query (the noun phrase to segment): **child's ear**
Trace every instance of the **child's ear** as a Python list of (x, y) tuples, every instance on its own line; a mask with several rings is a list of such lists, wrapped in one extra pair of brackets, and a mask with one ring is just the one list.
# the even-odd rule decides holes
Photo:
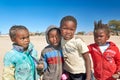
[(110, 35), (108, 35), (108, 38), (107, 41), (110, 37)]
[(15, 38), (11, 38), (11, 41), (14, 42), (15, 40)]

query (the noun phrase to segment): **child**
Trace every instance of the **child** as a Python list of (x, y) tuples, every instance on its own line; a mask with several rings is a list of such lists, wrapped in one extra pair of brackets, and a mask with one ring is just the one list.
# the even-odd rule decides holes
[(61, 80), (62, 71), (62, 67), (63, 59), (62, 50), (60, 46), (61, 35), (60, 32), (59, 28), (55, 27), (57, 26), (52, 25), (48, 27), (46, 33), (46, 40), (49, 45), (45, 47), (42, 51), (40, 60), (41, 61), (39, 62), (44, 64), (44, 69), (43, 80)]
[[(91, 76), (91, 67), (90, 63), (91, 65), (90, 59), (88, 53), (88, 49), (86, 44), (79, 38), (75, 38), (74, 35), (75, 32), (77, 27), (77, 20), (72, 16), (66, 16), (64, 17), (63, 17), (60, 23), (60, 27), (62, 36), (63, 37), (61, 41), (62, 51), (63, 49), (64, 61), (65, 61), (64, 66), (65, 71), (69, 74), (70, 80), (90, 80)], [(83, 61), (85, 61), (85, 67), (84, 65)], [(85, 73), (85, 69), (86, 67), (86, 74), (83, 73)]]
[(107, 24), (102, 24), (102, 21), (99, 21), (97, 24), (95, 21), (94, 25), (95, 29), (94, 27), (94, 39), (95, 43), (89, 45), (88, 48), (89, 46), (89, 51), (91, 55), (93, 62), (94, 71), (94, 75), (96, 79), (97, 80), (116, 80), (112, 78), (112, 75), (114, 76), (117, 76), (112, 74), (120, 73), (118, 72), (120, 72), (120, 53), (118, 48), (113, 42), (109, 41), (107, 41), (110, 37), (110, 32), (109, 28)]
[(30, 42), (29, 36), (29, 32), (27, 28), (25, 26), (19, 25), (15, 25), (11, 27), (9, 31), (9, 35), (11, 39), (11, 40), (13, 43), (13, 49), (6, 53), (5, 57), (4, 58), (4, 65), (3, 80), (38, 80), (37, 77), (38, 77), (37, 74), (36, 70), (35, 65), (34, 59), (37, 59), (37, 53), (33, 46)]

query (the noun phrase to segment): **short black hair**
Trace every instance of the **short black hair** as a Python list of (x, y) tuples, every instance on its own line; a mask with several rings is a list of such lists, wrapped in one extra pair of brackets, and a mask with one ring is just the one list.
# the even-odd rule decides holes
[(95, 34), (97, 30), (101, 29), (105, 31), (108, 36), (110, 37), (110, 29), (108, 25), (106, 24), (102, 24), (102, 20), (99, 20), (97, 23), (95, 20), (94, 25), (94, 34)]
[(16, 32), (19, 30), (27, 30), (29, 32), (27, 28), (25, 26), (21, 25), (13, 25), (9, 30), (9, 35), (11, 39), (15, 38), (16, 36)]
[(63, 22), (69, 21), (73, 21), (75, 24), (77, 28), (77, 19), (76, 21), (75, 17), (71, 16), (66, 16), (62, 18), (60, 22), (60, 27), (65, 23)]

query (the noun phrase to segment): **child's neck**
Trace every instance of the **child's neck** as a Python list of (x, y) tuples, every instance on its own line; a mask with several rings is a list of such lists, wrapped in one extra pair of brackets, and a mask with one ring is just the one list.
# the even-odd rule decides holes
[(99, 46), (104, 46), (109, 44), (109, 42), (104, 43), (106, 44), (104, 44)]

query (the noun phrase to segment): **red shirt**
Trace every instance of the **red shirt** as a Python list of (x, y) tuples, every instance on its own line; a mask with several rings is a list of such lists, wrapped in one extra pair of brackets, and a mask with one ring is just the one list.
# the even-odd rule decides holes
[(92, 44), (91, 44), (88, 46), (89, 50), (90, 53), (93, 61), (94, 73), (95, 78), (98, 80), (116, 80), (112, 78), (112, 75), (117, 72), (120, 71), (120, 53), (118, 48), (113, 42), (109, 42), (110, 45), (109, 46), (105, 51), (104, 53), (101, 52), (99, 47), (96, 43)]

